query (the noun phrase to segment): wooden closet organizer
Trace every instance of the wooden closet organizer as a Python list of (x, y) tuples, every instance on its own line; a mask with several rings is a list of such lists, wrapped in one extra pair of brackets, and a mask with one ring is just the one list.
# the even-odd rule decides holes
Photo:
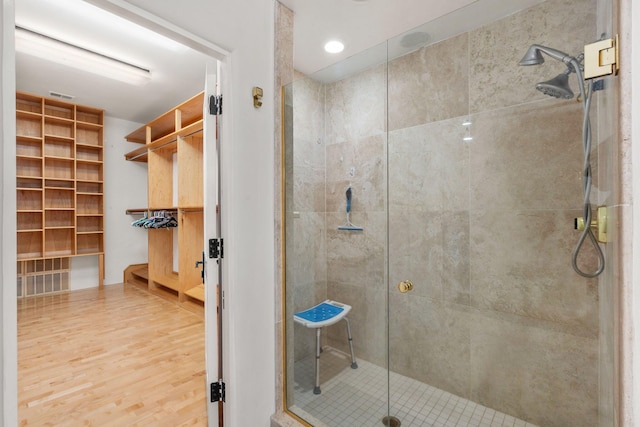
[[(203, 218), (203, 111), (204, 93), (202, 92), (163, 114), (125, 137), (127, 141), (145, 145), (126, 154), (125, 160), (148, 163), (148, 208), (127, 210), (127, 214), (142, 214), (157, 211), (167, 211), (177, 214), (178, 272), (174, 271), (174, 229), (148, 229), (148, 271), (144, 265), (133, 266), (125, 272), (125, 278), (135, 276), (130, 282), (145, 286), (152, 292), (173, 300), (194, 311), (202, 311), (204, 299), (204, 286), (202, 282), (201, 269), (195, 265), (202, 257), (204, 229)], [(174, 178), (177, 174), (177, 182), (174, 186)]]
[(99, 255), (99, 286), (103, 285), (104, 271), (103, 133), (103, 110), (21, 92), (16, 92), (16, 157), (17, 189), (17, 257), (20, 271), (20, 262), (85, 255)]

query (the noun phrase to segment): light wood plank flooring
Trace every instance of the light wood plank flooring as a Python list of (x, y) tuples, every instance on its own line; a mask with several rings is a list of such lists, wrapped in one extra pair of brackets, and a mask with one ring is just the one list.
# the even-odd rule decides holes
[(201, 317), (131, 285), (109, 285), (102, 290), (92, 289), (57, 295), (30, 298), (18, 301), (18, 382), (19, 418), (21, 426), (162, 426), (206, 425), (206, 404), (204, 340), (204, 323)]

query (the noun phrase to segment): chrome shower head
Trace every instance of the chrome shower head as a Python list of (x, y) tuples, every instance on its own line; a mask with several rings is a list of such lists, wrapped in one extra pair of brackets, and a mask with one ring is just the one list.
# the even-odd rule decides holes
[(519, 65), (524, 66), (535, 65), (539, 65), (544, 63), (544, 58), (539, 50), (536, 45), (531, 45), (527, 51), (524, 57), (520, 60)]
[(572, 72), (568, 68), (566, 71), (551, 79), (547, 81), (538, 83), (536, 86), (536, 89), (547, 95), (557, 98), (572, 99), (574, 96), (574, 94), (570, 88), (568, 82), (568, 75)]
[(572, 57), (565, 53), (555, 49), (535, 44), (530, 46), (523, 58), (520, 60), (519, 65), (524, 66), (534, 65), (538, 65), (544, 63), (544, 58), (541, 53), (544, 53), (557, 60), (565, 63), (566, 64), (570, 64)]

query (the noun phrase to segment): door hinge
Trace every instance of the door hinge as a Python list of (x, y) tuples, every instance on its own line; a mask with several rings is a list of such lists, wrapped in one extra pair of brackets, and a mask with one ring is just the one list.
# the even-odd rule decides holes
[(612, 74), (618, 74), (619, 66), (619, 45), (618, 34), (613, 38), (603, 40), (584, 46), (584, 78), (589, 79)]
[(210, 387), (211, 391), (211, 402), (225, 402), (225, 384), (221, 379), (216, 382), (211, 383)]
[(214, 96), (216, 95), (211, 95), (209, 101), (209, 107), (210, 115), (221, 115), (222, 113), (222, 95)]
[(222, 238), (218, 239), (217, 238), (215, 239), (209, 239), (209, 258), (211, 258), (218, 259), (223, 258), (223, 240)]

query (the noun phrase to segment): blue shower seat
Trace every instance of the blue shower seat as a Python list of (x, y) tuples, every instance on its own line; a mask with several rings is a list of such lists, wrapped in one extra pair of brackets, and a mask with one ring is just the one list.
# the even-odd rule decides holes
[(320, 342), (321, 332), (322, 328), (336, 323), (341, 320), (345, 320), (347, 327), (348, 342), (352, 360), (351, 369), (357, 369), (358, 367), (354, 354), (349, 321), (346, 315), (351, 311), (351, 306), (331, 300), (327, 300), (306, 310), (294, 313), (294, 321), (308, 328), (312, 328), (316, 329), (316, 349), (315, 372), (315, 384), (313, 394), (321, 394), (320, 383), (319, 364), (321, 348)]

